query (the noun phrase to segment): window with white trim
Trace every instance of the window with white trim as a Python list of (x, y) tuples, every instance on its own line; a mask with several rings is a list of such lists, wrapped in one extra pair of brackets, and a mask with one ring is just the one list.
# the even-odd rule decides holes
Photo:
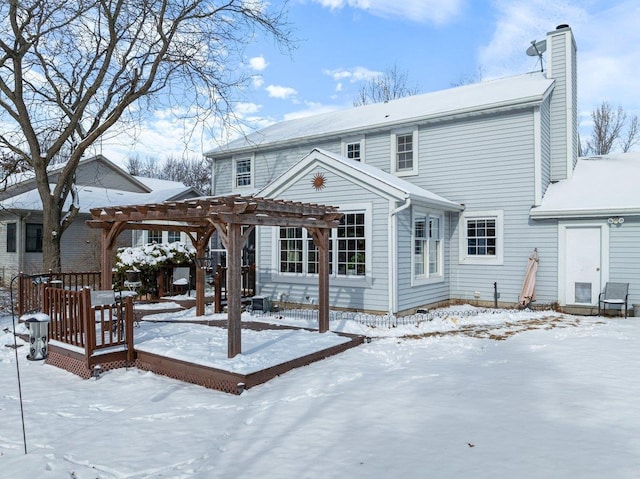
[[(329, 273), (333, 276), (366, 276), (366, 250), (367, 243), (365, 235), (365, 213), (360, 212), (345, 213), (339, 226), (331, 231), (329, 240), (330, 254), (330, 262)], [(299, 227), (280, 227), (279, 232), (279, 264), (278, 269), (280, 273), (289, 273), (314, 275), (318, 274), (319, 268), (318, 264), (319, 256), (318, 249), (307, 230)]]
[(409, 134), (396, 135), (396, 171), (402, 171), (413, 170), (413, 134), (409, 133)]
[(391, 138), (391, 168), (392, 172), (399, 176), (415, 175), (418, 174), (417, 130), (411, 131), (400, 131), (392, 133)]
[(461, 218), (460, 251), (460, 260), (462, 263), (475, 264), (503, 264), (503, 212), (499, 210), (497, 211), (479, 212), (464, 212)]
[(413, 259), (414, 269), (414, 276), (418, 278), (425, 278), (442, 276), (442, 246), (441, 217), (437, 216), (427, 216), (418, 218), (414, 220), (414, 255)]
[(252, 156), (244, 156), (242, 157), (234, 158), (234, 176), (235, 180), (234, 185), (237, 188), (249, 187), (252, 186)]
[(352, 142), (346, 144), (345, 149), (346, 157), (353, 160), (357, 161), (361, 161), (361, 147), (360, 142)]
[(361, 162), (364, 161), (365, 140), (364, 137), (349, 137), (351, 138), (342, 139), (341, 146), (342, 155), (350, 159)]
[(147, 233), (147, 243), (154, 243), (158, 244), (163, 242), (162, 235), (162, 231), (160, 230), (148, 230)]
[(181, 235), (179, 231), (168, 231), (168, 240), (166, 240), (170, 243), (177, 242), (181, 241)]

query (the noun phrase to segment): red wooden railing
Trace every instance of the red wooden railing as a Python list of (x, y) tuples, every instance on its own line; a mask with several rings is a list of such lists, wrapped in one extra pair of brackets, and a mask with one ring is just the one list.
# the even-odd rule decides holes
[(91, 291), (87, 288), (75, 291), (51, 287), (41, 283), (42, 311), (50, 317), (50, 339), (84, 349), (88, 368), (92, 363), (91, 358), (95, 352), (122, 345), (127, 352), (127, 360), (132, 361), (134, 356), (133, 325), (134, 319), (132, 298), (126, 298), (122, 304), (91, 306)]

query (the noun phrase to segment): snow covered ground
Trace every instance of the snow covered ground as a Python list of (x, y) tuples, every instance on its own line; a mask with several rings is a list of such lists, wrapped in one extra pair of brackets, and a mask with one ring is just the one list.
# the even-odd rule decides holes
[[(26, 347), (18, 348), (28, 454), (24, 453), (14, 349), (4, 346), (13, 342), (10, 317), (0, 317), (0, 476), (10, 478), (247, 478), (381, 478), (398, 477), (461, 478), (640, 478), (640, 320), (569, 316), (550, 312), (502, 312), (498, 314), (458, 315), (455, 309), (449, 315), (415, 326), (371, 329), (350, 321), (331, 324), (332, 329), (368, 335), (373, 341), (330, 358), (290, 372), (236, 396), (195, 386), (133, 369), (106, 372), (100, 379), (84, 380), (52, 366), (25, 360)], [(183, 355), (192, 350), (184, 345), (201, 341), (191, 354), (201, 357), (216, 353), (223, 330), (182, 324), (144, 323), (135, 333), (168, 348), (178, 344)], [(279, 350), (270, 348), (284, 342), (279, 338), (254, 338), (243, 332), (244, 355), (264, 364), (278, 360), (283, 351), (297, 347), (295, 342)], [(313, 333), (300, 340), (310, 346), (323, 335)], [(187, 320), (192, 313), (183, 312), (177, 316)]]

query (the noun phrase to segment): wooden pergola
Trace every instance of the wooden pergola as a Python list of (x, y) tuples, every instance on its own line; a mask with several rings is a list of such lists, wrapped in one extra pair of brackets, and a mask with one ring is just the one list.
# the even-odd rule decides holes
[[(331, 228), (337, 227), (343, 215), (336, 207), (290, 201), (244, 196), (233, 195), (221, 197), (204, 197), (172, 202), (138, 205), (106, 207), (91, 209), (92, 219), (86, 222), (90, 227), (102, 229), (101, 259), (102, 267), (102, 285), (111, 285), (113, 250), (119, 235), (126, 229), (135, 230), (157, 229), (184, 232), (189, 236), (196, 250), (196, 258), (204, 257), (209, 240), (214, 231), (218, 232), (227, 255), (228, 358), (234, 357), (241, 352), (241, 280), (242, 250), (248, 236), (256, 225), (279, 227), (302, 227), (308, 231), (318, 249), (318, 281), (319, 333), (327, 332), (329, 327), (329, 233)], [(196, 267), (196, 316), (203, 316), (205, 308), (205, 270)]]

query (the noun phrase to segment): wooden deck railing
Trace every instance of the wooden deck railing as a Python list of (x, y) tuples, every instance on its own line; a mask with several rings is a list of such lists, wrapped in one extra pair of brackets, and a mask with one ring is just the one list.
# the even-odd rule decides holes
[(86, 287), (96, 290), (102, 289), (100, 283), (101, 274), (99, 272), (77, 272), (55, 273), (51, 272), (38, 274), (29, 275), (22, 273), (19, 276), (18, 316), (32, 312), (42, 311), (41, 284), (46, 284), (63, 289), (75, 291), (79, 291)]
[(84, 349), (88, 367), (93, 363), (92, 358), (96, 352), (110, 348), (121, 346), (127, 351), (127, 360), (132, 361), (134, 353), (133, 328), (134, 319), (132, 298), (126, 298), (124, 302), (111, 305), (91, 306), (91, 291), (87, 288), (77, 291), (50, 287), (43, 283), (40, 287), (43, 300), (43, 307), (42, 311), (50, 317), (50, 339)]

